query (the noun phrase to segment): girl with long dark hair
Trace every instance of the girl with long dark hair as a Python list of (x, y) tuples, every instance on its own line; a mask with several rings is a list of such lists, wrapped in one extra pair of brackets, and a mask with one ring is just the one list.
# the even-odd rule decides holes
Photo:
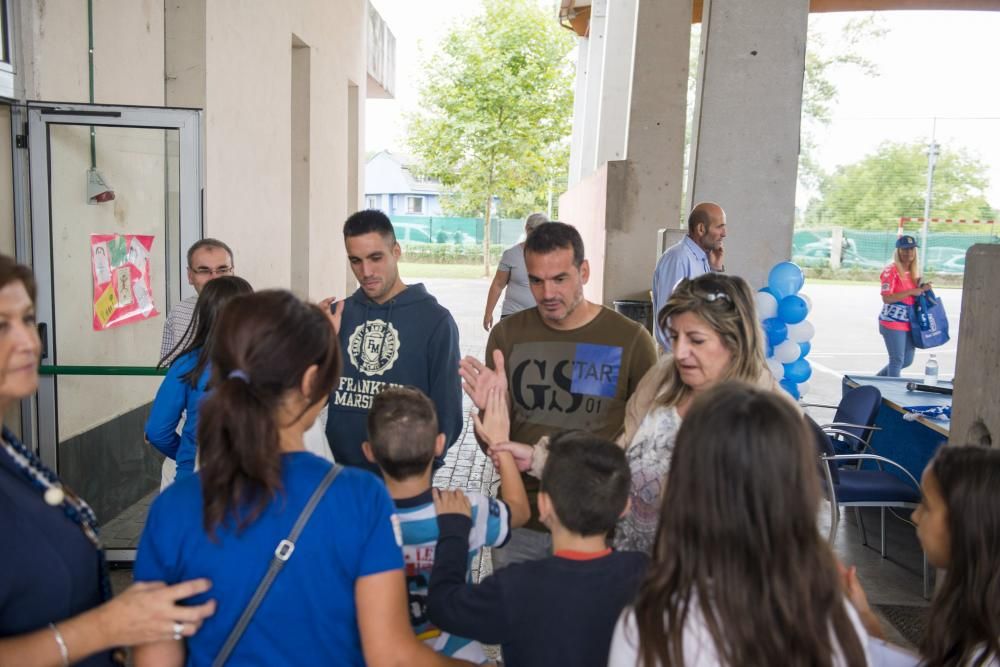
[(932, 566), (945, 569), (944, 579), (932, 602), (927, 634), (920, 648), (926, 665), (930, 667), (968, 665), (978, 667), (1000, 665), (1000, 499), (997, 494), (1000, 487), (1000, 450), (974, 446), (961, 447), (947, 446), (941, 449), (924, 474), (922, 481), (923, 499), (913, 516), (921, 543)]
[(136, 665), (212, 664), (262, 581), (277, 550), (289, 557), (232, 650), (229, 664), (319, 664), (389, 666), (466, 664), (439, 656), (416, 639), (409, 624), (399, 528), (387, 490), (375, 476), (361, 469), (343, 469), (324, 491), (291, 550), (285, 542), (313, 494), (332, 473), (331, 463), (304, 450), (304, 432), (314, 424), (340, 374), (341, 362), (338, 338), (327, 314), (286, 291), (271, 290), (234, 298), (219, 317), (210, 350), (211, 388), (201, 407), (197, 432), (201, 465), (197, 474), (176, 482), (153, 502), (137, 554), (135, 579), (177, 581), (196, 571), (212, 578), (218, 609), (212, 623), (203, 625), (196, 642), (166, 641), (136, 650)]
[[(943, 580), (931, 602), (927, 632), (919, 647), (922, 659), (894, 652), (894, 665), (920, 665), (928, 667), (1000, 667), (1000, 501), (996, 492), (1000, 487), (1000, 450), (977, 446), (943, 446), (922, 474), (922, 501), (912, 516), (921, 545), (930, 564), (945, 571)], [(853, 602), (867, 622), (871, 635), (880, 636), (881, 630), (869, 607), (863, 591), (852, 572), (845, 580)]]
[[(172, 358), (168, 372), (156, 395), (144, 430), (147, 441), (167, 457), (176, 460), (176, 480), (193, 474), (197, 455), (196, 437), (199, 405), (204, 395), (209, 377), (209, 359), (213, 328), (224, 306), (236, 296), (253, 293), (253, 289), (246, 280), (233, 276), (223, 276), (207, 283), (199, 295), (189, 327), (180, 340), (188, 342), (178, 344), (160, 362), (159, 368)], [(183, 418), (184, 424), (179, 435), (176, 430)]]
[(819, 667), (867, 665), (867, 635), (841, 589), (835, 557), (816, 526), (820, 489), (814, 444), (803, 419), (792, 404), (772, 392), (737, 382), (726, 382), (696, 397), (679, 431), (663, 496), (660, 522), (646, 580), (633, 607), (625, 610), (616, 627), (609, 664), (613, 667), (674, 667), (698, 665), (813, 665)]

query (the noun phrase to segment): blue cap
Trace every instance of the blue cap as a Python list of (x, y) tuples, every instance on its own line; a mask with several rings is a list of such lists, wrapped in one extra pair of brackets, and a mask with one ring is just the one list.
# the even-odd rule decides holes
[(907, 235), (903, 235), (897, 239), (895, 246), (898, 249), (903, 249), (916, 248), (918, 245), (916, 241), (913, 236)]

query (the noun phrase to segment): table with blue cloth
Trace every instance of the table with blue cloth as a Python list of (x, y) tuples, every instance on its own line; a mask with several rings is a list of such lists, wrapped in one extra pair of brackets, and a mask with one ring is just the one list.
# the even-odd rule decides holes
[[(929, 418), (922, 415), (911, 421), (903, 419), (908, 407), (952, 407), (952, 395), (908, 390), (905, 385), (914, 379), (872, 376), (845, 376), (842, 385), (844, 393), (857, 386), (866, 385), (875, 386), (882, 394), (882, 403), (875, 423), (881, 430), (874, 432), (870, 445), (875, 453), (895, 461), (905, 468), (919, 481), (924, 469), (938, 448), (948, 440), (950, 427), (950, 418)], [(939, 381), (939, 386), (952, 388), (952, 382)]]

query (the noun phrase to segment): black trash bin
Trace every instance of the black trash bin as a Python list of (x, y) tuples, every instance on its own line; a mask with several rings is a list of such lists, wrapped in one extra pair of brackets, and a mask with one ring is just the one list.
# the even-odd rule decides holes
[(628, 318), (639, 323), (648, 331), (652, 334), (652, 302), (641, 300), (613, 300), (614, 310)]

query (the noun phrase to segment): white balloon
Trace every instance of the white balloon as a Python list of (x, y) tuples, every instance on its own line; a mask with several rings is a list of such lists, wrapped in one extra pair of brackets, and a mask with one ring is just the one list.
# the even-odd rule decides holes
[(787, 325), (787, 331), (788, 340), (797, 343), (807, 342), (812, 339), (815, 333), (815, 328), (808, 320), (804, 320), (796, 324)]
[(810, 391), (810, 387), (808, 382), (804, 382), (797, 385), (797, 389), (801, 397), (806, 395)]
[(797, 360), (801, 354), (801, 350), (796, 342), (791, 340), (785, 340), (774, 348), (774, 358), (779, 362), (783, 364), (791, 363)]
[(784, 368), (780, 361), (773, 357), (767, 357), (766, 362), (772, 374), (778, 382), (784, 378)]
[(807, 313), (811, 312), (813, 307), (812, 301), (809, 296), (801, 292), (797, 295), (805, 301), (807, 308)]
[(777, 301), (774, 296), (766, 292), (757, 292), (755, 296), (757, 309), (758, 318), (762, 321), (771, 318), (776, 317), (777, 313), (778, 305)]

